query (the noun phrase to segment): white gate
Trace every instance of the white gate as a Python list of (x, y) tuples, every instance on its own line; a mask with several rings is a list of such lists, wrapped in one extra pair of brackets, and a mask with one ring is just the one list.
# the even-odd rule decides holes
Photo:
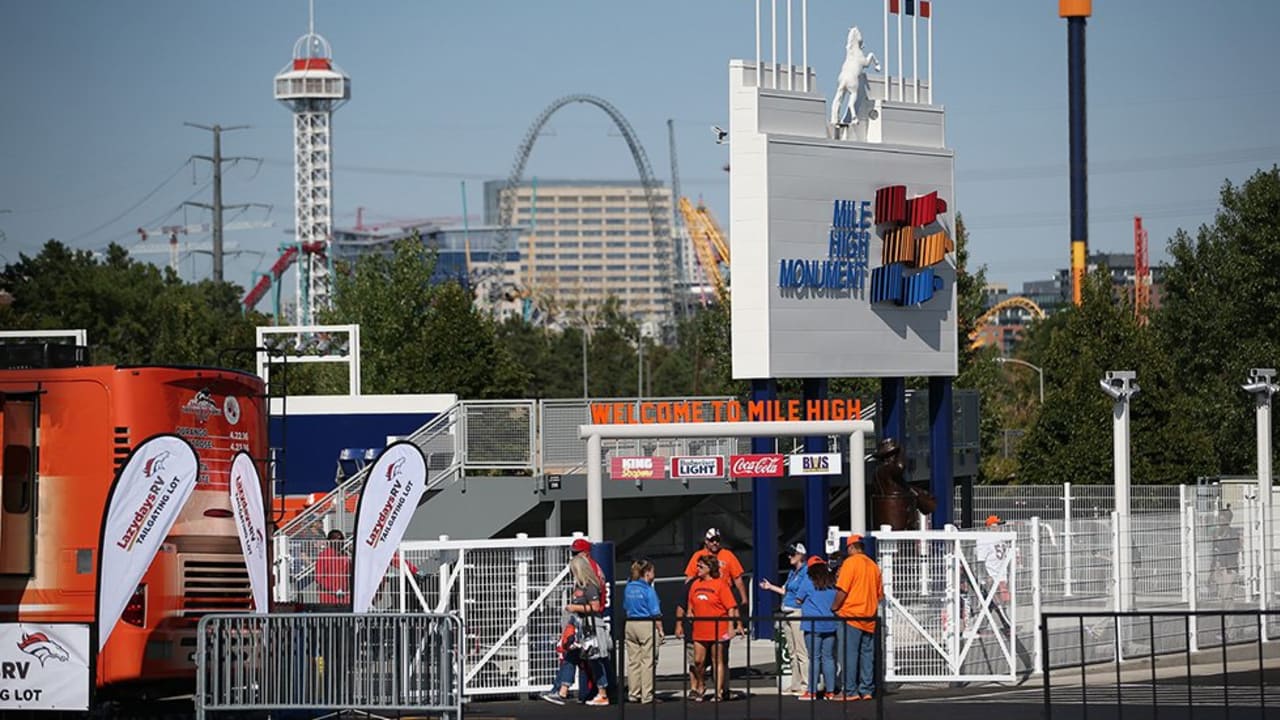
[(374, 606), (385, 611), (455, 613), (462, 619), (465, 641), (464, 697), (541, 692), (553, 686), (558, 663), (555, 647), (562, 630), (563, 609), (573, 584), (567, 568), (574, 538), (535, 538), (519, 535), (516, 539), (412, 541), (401, 543), (400, 552), (407, 563), (394, 564)]
[(947, 531), (886, 532), (873, 532), (884, 585), (884, 639), (886, 680), (897, 682), (969, 682), (1014, 681), (1017, 676), (1019, 656), (1030, 656), (1018, 639), (1016, 532), (997, 531)]

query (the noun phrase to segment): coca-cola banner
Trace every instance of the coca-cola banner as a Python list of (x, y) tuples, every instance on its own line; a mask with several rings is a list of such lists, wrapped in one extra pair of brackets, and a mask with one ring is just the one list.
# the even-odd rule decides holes
[(664, 479), (666, 475), (666, 466), (667, 458), (656, 456), (640, 456), (638, 457), (612, 457), (610, 465), (610, 478), (616, 480), (657, 479)]
[(100, 535), (97, 591), (98, 650), (102, 649), (151, 562), (195, 487), (199, 463), (195, 452), (186, 440), (176, 435), (157, 435), (137, 445), (116, 477), (108, 493)]
[(239, 451), (233, 460), (230, 476), (230, 500), (248, 572), (256, 613), (268, 613), (268, 567), (266, 529), (261, 480), (256, 465), (247, 452)]
[(730, 455), (729, 472), (731, 478), (772, 477), (782, 477), (784, 473), (784, 456), (780, 454), (746, 454), (746, 455)]
[(685, 456), (670, 458), (671, 477), (680, 479), (695, 478), (720, 478), (724, 476), (724, 469), (725, 465), (723, 456)]
[(367, 612), (426, 488), (427, 476), (426, 460), (419, 447), (408, 441), (399, 441), (387, 447), (374, 463), (367, 477), (359, 502), (353, 534), (353, 556), (352, 611), (357, 613)]

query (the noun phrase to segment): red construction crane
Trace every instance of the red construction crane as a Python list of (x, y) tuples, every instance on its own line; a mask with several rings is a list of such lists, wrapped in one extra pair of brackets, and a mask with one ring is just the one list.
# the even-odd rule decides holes
[(282, 253), (271, 267), (269, 273), (262, 275), (245, 296), (242, 302), (246, 312), (254, 309), (272, 287), (280, 281), (282, 277), (298, 259), (299, 251), (309, 254), (317, 254), (324, 258), (324, 250), (323, 243), (312, 243), (301, 246), (295, 244), (282, 246)]
[(1134, 262), (1135, 266), (1134, 283), (1134, 299), (1135, 315), (1140, 325), (1146, 325), (1148, 319), (1147, 315), (1150, 304), (1151, 272), (1149, 264), (1147, 231), (1142, 227), (1142, 219), (1139, 215), (1134, 217), (1134, 239), (1135, 247)]

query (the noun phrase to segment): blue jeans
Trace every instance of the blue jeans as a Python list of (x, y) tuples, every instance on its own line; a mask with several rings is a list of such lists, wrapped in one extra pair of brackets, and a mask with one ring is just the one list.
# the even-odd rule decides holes
[(602, 659), (583, 660), (578, 649), (571, 649), (565, 653), (564, 659), (557, 672), (556, 681), (552, 691), (558, 693), (561, 686), (572, 686), (575, 677), (578, 673), (580, 665), (585, 664), (587, 672), (583, 672), (579, 677), (578, 700), (584, 702), (590, 698), (589, 683), (594, 682), (597, 687), (602, 689), (608, 687), (608, 678), (605, 664)]
[(846, 623), (842, 629), (845, 636), (844, 640), (843, 665), (844, 691), (846, 695), (872, 695), (875, 689), (874, 662), (874, 632), (863, 631)]
[(820, 677), (823, 690), (830, 695), (840, 692), (837, 682), (835, 654), (836, 650), (836, 632), (808, 632), (804, 633), (809, 656), (809, 693), (817, 694)]

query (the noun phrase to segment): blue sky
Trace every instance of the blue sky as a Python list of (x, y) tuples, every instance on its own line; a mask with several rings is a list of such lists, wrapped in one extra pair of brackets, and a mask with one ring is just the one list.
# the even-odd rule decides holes
[[(536, 3), (507, 0), (346, 2), (317, 0), (317, 30), (331, 42), (335, 60), (352, 78), (353, 98), (334, 118), (336, 223), (350, 226), (362, 205), (368, 221), (462, 214), (460, 181), (466, 179), (472, 213), (480, 211), (482, 180), (505, 177), (526, 128), (548, 103), (568, 93), (595, 93), (617, 106), (637, 131), (657, 176), (669, 180), (666, 118), (675, 118), (684, 193), (704, 200), (727, 226), (727, 148), (714, 145), (708, 126), (727, 123), (727, 61), (754, 57), (753, 4), (748, 0), (544, 0)], [(276, 228), (228, 233), (244, 253), (227, 259), (228, 278), (246, 285), (275, 258), (293, 217), (290, 113), (271, 98), (271, 78), (288, 62), (294, 41), (307, 29), (304, 0), (118, 0), (113, 2), (0, 0), (0, 208), (1, 254), (11, 260), (55, 237), (83, 249), (137, 243), (137, 226), (208, 221), (200, 211), (174, 211), (184, 199), (209, 202), (207, 163), (183, 167), (188, 155), (210, 153), (209, 133), (184, 127), (183, 121), (253, 126), (224, 136), (224, 154), (262, 157), (226, 171), (224, 201), (273, 203)], [(1274, 124), (1280, 100), (1271, 50), (1280, 2), (1098, 0), (1088, 30), (1091, 249), (1132, 252), (1132, 215), (1144, 215), (1156, 262), (1175, 229), (1211, 221), (1220, 186), (1280, 160)], [(947, 108), (947, 140), (957, 153), (955, 202), (972, 230), (974, 260), (989, 267), (989, 279), (1017, 286), (1068, 265), (1066, 27), (1053, 0), (935, 0), (935, 99)], [(546, 178), (634, 178), (633, 160), (604, 113), (576, 104), (560, 111), (537, 142), (526, 174)], [(810, 57), (822, 93), (830, 95), (850, 22), (863, 26), (867, 47), (883, 56), (880, 0), (810, 0)], [(183, 277), (208, 276), (207, 256), (184, 261)]]

